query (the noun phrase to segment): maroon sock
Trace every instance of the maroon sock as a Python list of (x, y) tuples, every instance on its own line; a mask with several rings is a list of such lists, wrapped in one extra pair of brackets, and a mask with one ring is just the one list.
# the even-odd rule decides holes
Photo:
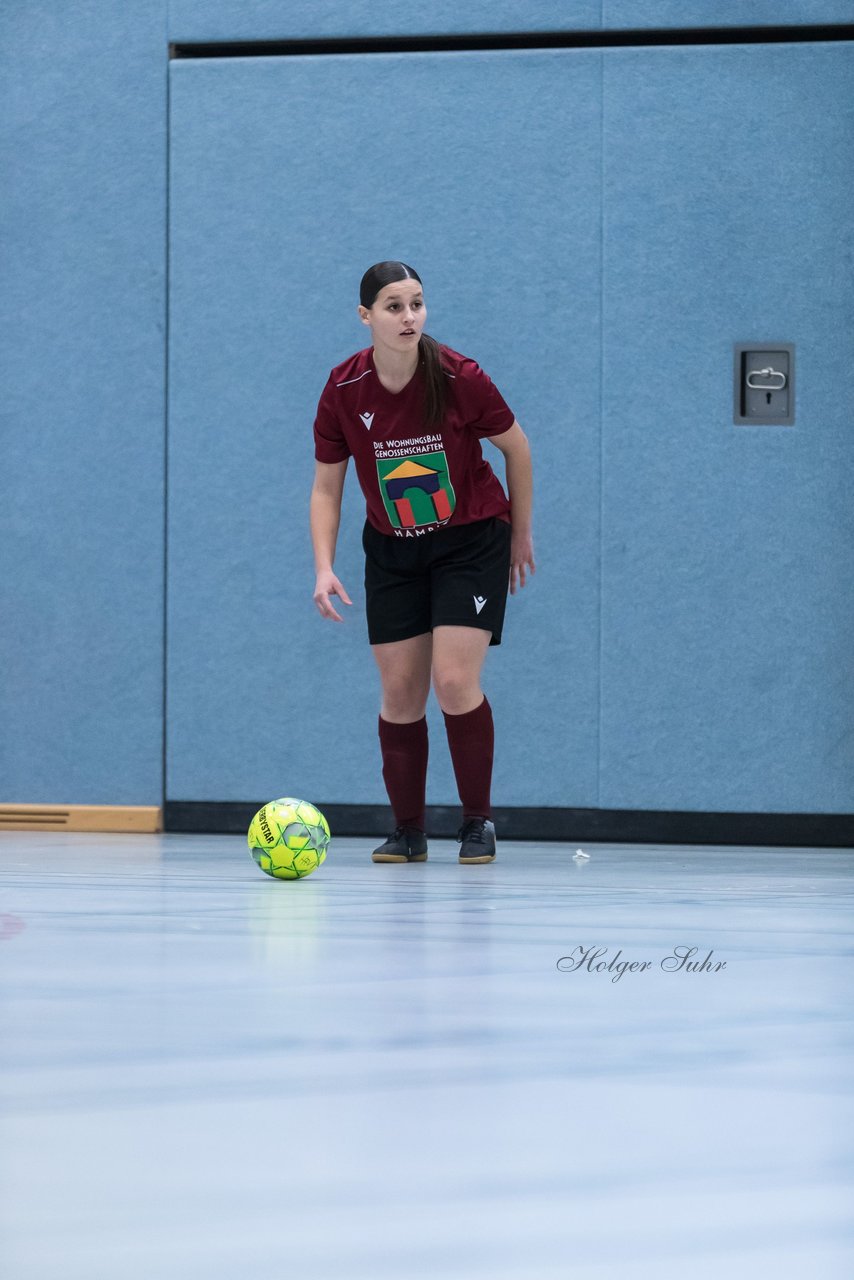
[(398, 724), (386, 721), (379, 716), (379, 734), (383, 764), (383, 778), (397, 825), (418, 827), (422, 832), (425, 828), (425, 797), (428, 754), (428, 733), (426, 716), (415, 722)]
[(464, 817), (491, 817), (490, 797), (494, 747), (494, 724), (490, 705), (485, 696), (483, 702), (472, 711), (459, 715), (443, 713), (451, 755)]

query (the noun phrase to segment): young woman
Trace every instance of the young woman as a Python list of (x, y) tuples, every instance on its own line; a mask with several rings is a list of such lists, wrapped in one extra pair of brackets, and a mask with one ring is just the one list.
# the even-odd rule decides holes
[[(421, 279), (412, 268), (395, 260), (373, 265), (362, 278), (358, 314), (371, 333), (372, 345), (334, 368), (322, 393), (314, 426), (316, 473), (311, 499), (311, 530), (316, 566), (315, 604), (323, 618), (342, 621), (331, 599), (352, 603), (333, 569), (345, 473), (351, 455), (368, 505), (363, 537), (369, 638), (383, 686), (379, 728), (384, 780), (395, 819), (395, 831), (371, 855), (375, 862), (426, 861), (425, 790), (428, 753), (426, 706), (431, 682), (442, 710), (463, 812), (460, 863), (487, 863), (496, 858), (490, 796), (494, 739), (492, 711), (479, 682), (487, 647), (500, 643), (507, 594), (526, 584), (526, 571), (535, 571), (531, 529), (532, 475), (529, 443), (513, 414), (486, 374), (473, 361), (439, 344), (423, 332), (426, 315)], [(482, 453), (480, 439), (489, 438), (505, 456), (509, 498)]]

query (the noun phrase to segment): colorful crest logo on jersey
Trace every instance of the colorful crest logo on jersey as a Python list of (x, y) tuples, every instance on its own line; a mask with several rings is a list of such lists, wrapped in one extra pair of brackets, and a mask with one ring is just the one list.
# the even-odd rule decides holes
[(394, 528), (409, 529), (432, 524), (449, 519), (456, 507), (456, 498), (451, 481), (445, 451), (439, 451), (411, 457), (378, 460), (377, 465), (380, 490), (389, 519)]

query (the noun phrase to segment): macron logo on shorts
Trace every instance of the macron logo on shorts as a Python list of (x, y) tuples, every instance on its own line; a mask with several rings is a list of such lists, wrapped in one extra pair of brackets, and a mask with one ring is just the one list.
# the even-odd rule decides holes
[(477, 614), (479, 615), (482, 609), (487, 602), (487, 598), (483, 597), (475, 596), (473, 598)]
[(367, 430), (370, 431), (374, 417), (374, 412), (369, 413), (363, 413), (359, 414), (360, 419)]

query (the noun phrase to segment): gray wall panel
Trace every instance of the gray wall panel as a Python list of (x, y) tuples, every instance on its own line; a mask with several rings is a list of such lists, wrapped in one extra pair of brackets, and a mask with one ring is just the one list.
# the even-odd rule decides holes
[(4, 15), (2, 53), (4, 212), (0, 332), (3, 389), (0, 536), (4, 603), (0, 620), (0, 801), (157, 804), (161, 797), (162, 766), (165, 227), (165, 3), (148, 0), (127, 10), (90, 0), (70, 7), (58, 2), (13, 7)]
[(716, 0), (470, 0), (462, 6), (454, 0), (436, 0), (430, 7), (401, 0), (340, 0), (320, 6), (311, 0), (223, 0), (214, 6), (207, 0), (169, 0), (169, 39), (176, 42), (401, 36), (552, 31), (586, 31), (782, 25), (854, 22), (854, 0)]
[[(169, 798), (226, 799), (293, 791), (341, 802), (383, 802), (376, 734), (378, 691), (362, 618), (360, 531), (365, 507), (351, 475), (338, 568), (357, 605), (345, 628), (325, 624), (314, 614), (307, 512), (313, 465), (311, 423), (328, 369), (367, 340), (355, 314), (359, 278), (369, 263), (392, 255), (415, 263), (426, 283), (430, 332), (480, 361), (498, 383), (532, 438), (540, 484), (537, 515), (540, 567), (534, 586), (510, 602), (506, 644), (488, 658), (487, 685), (502, 729), (495, 802), (593, 805), (596, 796), (599, 273), (599, 53), (418, 54), (174, 64), (172, 68), (172, 284), (170, 385)], [(441, 717), (434, 717), (430, 800), (452, 804), (455, 796)]]
[(215, 41), (482, 33), (600, 28), (601, 0), (468, 0), (462, 6), (455, 0), (435, 0), (428, 6), (408, 0), (338, 0), (320, 5), (311, 0), (222, 0), (214, 6), (207, 0), (170, 0), (169, 37), (172, 41)]
[[(612, 51), (606, 60), (604, 273), (602, 799), (604, 807), (718, 810), (849, 811), (854, 807), (854, 719), (852, 715), (854, 604), (850, 583), (854, 528), (849, 492), (854, 463), (848, 378), (854, 311), (854, 237), (846, 188), (854, 140), (854, 48), (849, 45), (782, 46)], [(797, 415), (794, 427), (735, 427), (732, 422), (732, 343), (789, 340), (797, 345)]]
[(605, 30), (623, 29), (773, 26), (800, 24), (829, 24), (854, 22), (854, 0), (602, 0), (602, 26)]

